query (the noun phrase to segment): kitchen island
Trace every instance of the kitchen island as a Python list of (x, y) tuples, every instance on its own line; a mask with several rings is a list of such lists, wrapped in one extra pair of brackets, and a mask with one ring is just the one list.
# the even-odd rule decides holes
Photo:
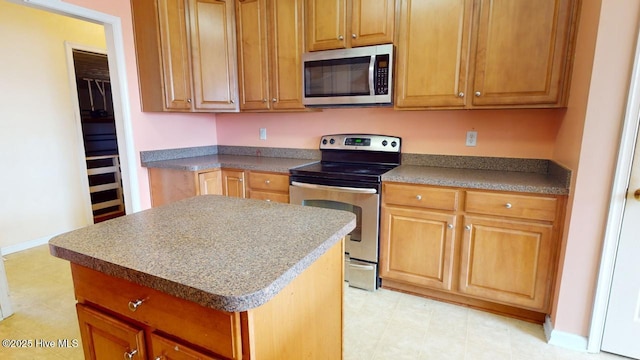
[(208, 359), (289, 359), (342, 358), (343, 239), (355, 226), (355, 217), (352, 213), (325, 209), (208, 195), (195, 197), (59, 235), (50, 241), (50, 250), (53, 255), (71, 262), (83, 347), (87, 358), (98, 352), (110, 357), (138, 359), (174, 356), (178, 353)]

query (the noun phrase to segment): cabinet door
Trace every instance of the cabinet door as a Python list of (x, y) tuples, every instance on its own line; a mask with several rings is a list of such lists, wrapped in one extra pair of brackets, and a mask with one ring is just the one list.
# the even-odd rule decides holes
[(245, 187), (244, 172), (240, 170), (234, 170), (222, 169), (222, 177), (223, 195), (232, 197), (245, 198)]
[(499, 1), (482, 0), (480, 4), (480, 15), (477, 31), (477, 43), (475, 71), (473, 86), (473, 106), (494, 105), (519, 105), (564, 106), (565, 79), (568, 71), (569, 57), (568, 52), (573, 7), (574, 0), (551, 0), (539, 1), (521, 0)]
[(240, 110), (268, 110), (270, 105), (267, 52), (267, 0), (237, 0), (236, 5), (236, 14), (238, 46), (239, 88)]
[(210, 171), (198, 174), (198, 180), (199, 184), (198, 195), (222, 195), (221, 173), (218, 169), (214, 171)]
[(425, 0), (402, 0), (400, 10), (398, 52), (397, 56), (396, 107), (401, 108), (424, 107), (464, 107), (468, 98), (465, 88), (467, 83), (468, 61), (470, 45), (470, 30), (473, 8), (473, 0), (453, 0), (447, 1)]
[(187, 29), (185, 9), (185, 2), (182, 0), (158, 0), (158, 9), (160, 41), (164, 87), (165, 108), (169, 110), (190, 110), (192, 106), (191, 82), (192, 76), (189, 55), (189, 41), (187, 33)]
[(146, 359), (143, 329), (139, 329), (98, 311), (92, 308), (81, 304), (76, 305), (85, 358), (88, 359), (127, 359), (127, 354), (131, 354), (133, 359)]
[(215, 0), (189, 0), (189, 6), (191, 41), (191, 50), (193, 74), (193, 83), (195, 99), (194, 110), (223, 110), (232, 111), (237, 110), (237, 81), (234, 3), (230, 0), (225, 1)]
[(549, 287), (553, 256), (552, 245), (552, 225), (548, 224), (493, 218), (466, 216), (464, 223), (464, 234), (462, 244), (462, 258), (459, 291), (472, 296), (501, 303), (523, 307), (544, 312), (548, 310)]
[(347, 0), (307, 0), (306, 5), (306, 23), (307, 45), (307, 51), (311, 51), (346, 48), (346, 40), (346, 26)]
[(151, 333), (150, 337), (152, 352), (151, 359), (176, 360), (210, 360), (221, 359), (223, 358), (214, 357), (194, 349), (185, 345), (166, 338), (155, 333)]
[(269, 60), (271, 69), (270, 78), (271, 107), (275, 110), (305, 109), (302, 103), (303, 82), (302, 77), (302, 62), (301, 57), (304, 51), (304, 23), (303, 18), (304, 0), (270, 0), (268, 8), (270, 32), (269, 44), (270, 54)]
[(411, 209), (405, 209), (390, 207), (383, 207), (381, 215), (381, 227), (380, 240), (381, 244), (380, 273), (381, 278), (386, 278), (405, 282), (414, 285), (447, 290), (451, 290), (456, 219), (455, 215)]
[(351, 36), (350, 43), (352, 47), (380, 44), (392, 43), (394, 35), (395, 11), (395, 0), (352, 0), (351, 33), (345, 36)]

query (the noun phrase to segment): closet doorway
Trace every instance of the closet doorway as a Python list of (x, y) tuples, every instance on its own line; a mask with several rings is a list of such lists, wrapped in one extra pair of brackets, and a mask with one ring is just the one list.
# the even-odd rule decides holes
[(110, 77), (106, 52), (89, 51), (72, 46), (72, 52), (80, 120), (90, 194), (92, 214), (95, 223), (121, 216), (125, 214), (115, 120)]

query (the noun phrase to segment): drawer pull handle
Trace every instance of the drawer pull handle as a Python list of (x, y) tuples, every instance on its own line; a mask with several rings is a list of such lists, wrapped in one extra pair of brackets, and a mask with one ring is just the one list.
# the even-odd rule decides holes
[(454, 225), (452, 224), (448, 224), (448, 226), (446, 226), (450, 229), (453, 229), (454, 227)]
[(421, 199), (422, 201), (422, 196), (421, 195), (417, 195), (416, 198), (416, 199), (420, 201)]
[(135, 349), (134, 349), (129, 352), (125, 352), (124, 355), (124, 359), (127, 360), (132, 360), (134, 355), (135, 355), (139, 352)]
[(512, 208), (512, 204), (510, 203), (506, 203), (505, 206), (505, 208), (510, 209)]
[(128, 304), (128, 307), (130, 311), (134, 312), (136, 311), (138, 307), (142, 305), (144, 301), (144, 299), (137, 299), (132, 301), (131, 300)]
[(467, 225), (466, 224), (465, 229), (469, 231), (470, 229), (471, 231), (471, 225)]

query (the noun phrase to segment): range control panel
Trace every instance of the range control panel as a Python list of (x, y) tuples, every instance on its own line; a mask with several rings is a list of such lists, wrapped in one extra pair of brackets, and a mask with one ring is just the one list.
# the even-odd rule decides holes
[(401, 138), (392, 136), (383, 135), (361, 134), (335, 134), (333, 135), (326, 135), (321, 137), (320, 145), (320, 149), (345, 150), (383, 151), (386, 152), (400, 152)]

